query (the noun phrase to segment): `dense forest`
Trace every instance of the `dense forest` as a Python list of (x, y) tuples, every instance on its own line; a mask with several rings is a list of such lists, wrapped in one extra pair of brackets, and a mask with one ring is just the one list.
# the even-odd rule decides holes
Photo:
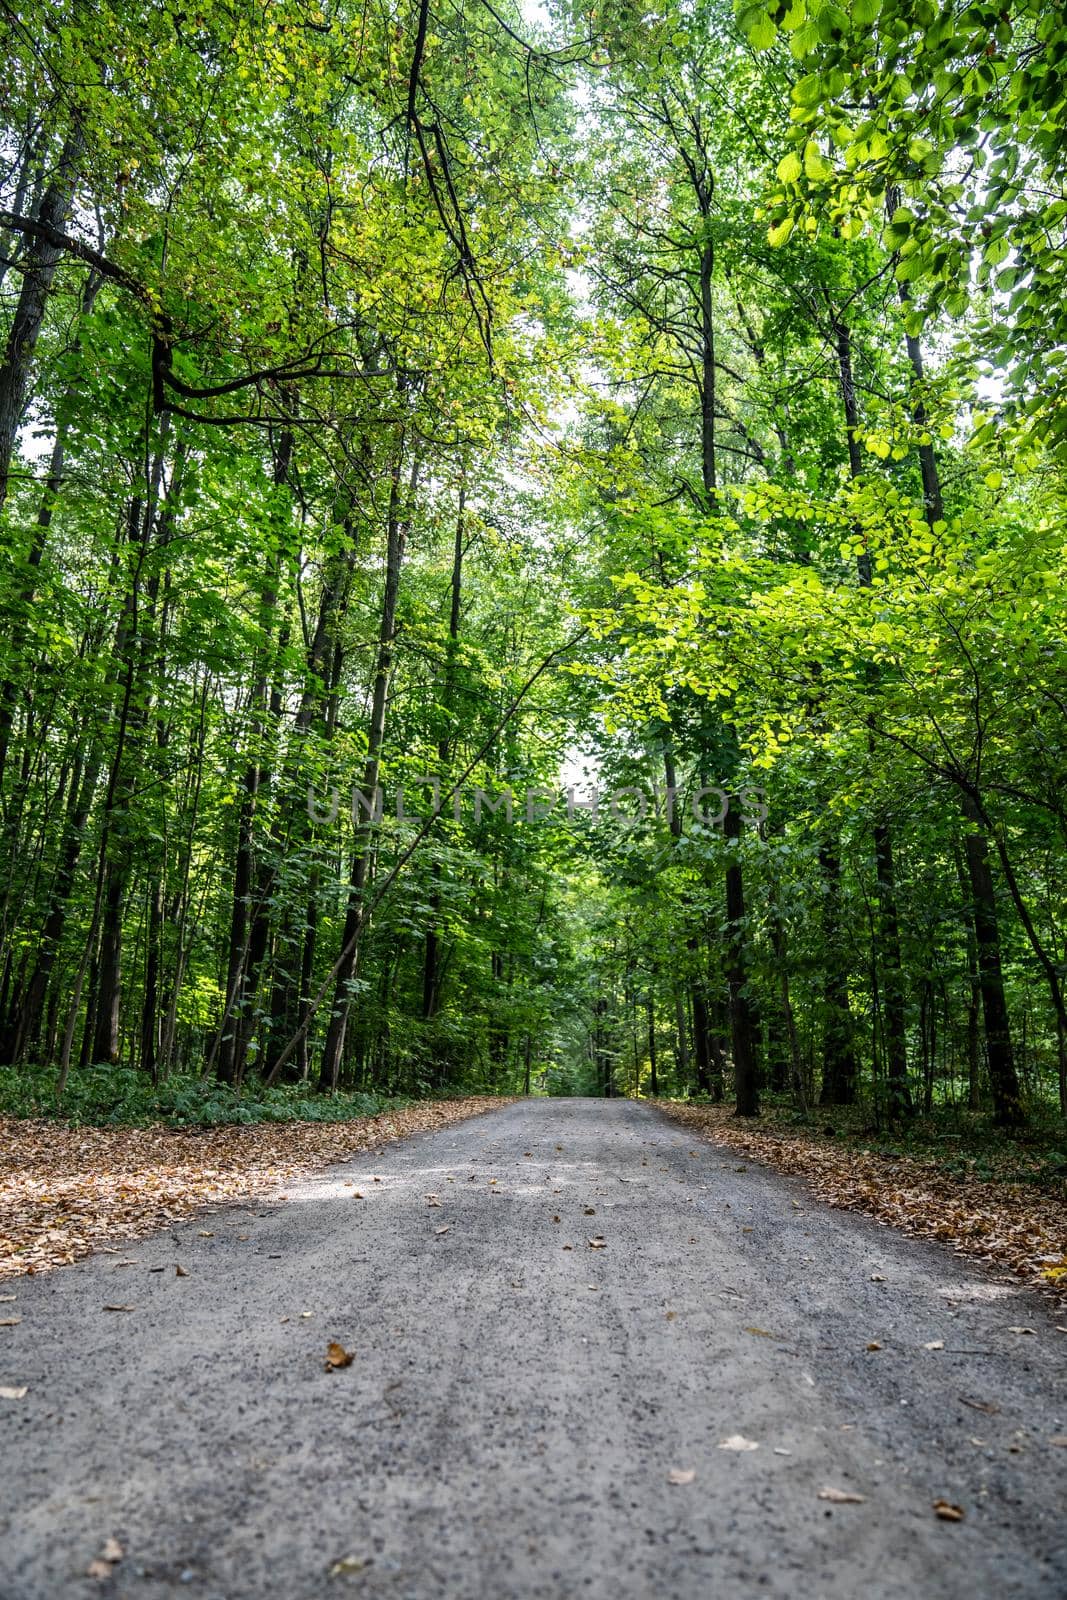
[(89, 1072), (318, 1092), (692, 1094), (756, 1115), (763, 1097), (863, 1109), (883, 1126), (951, 1104), (1011, 1125), (1067, 1107), (1067, 659), (1064, 632), (1067, 20), (1051, 0), (629, 1), (401, 0), (15, 0), (5, 5), (0, 166), (0, 1077), (44, 1082), (58, 1102)]

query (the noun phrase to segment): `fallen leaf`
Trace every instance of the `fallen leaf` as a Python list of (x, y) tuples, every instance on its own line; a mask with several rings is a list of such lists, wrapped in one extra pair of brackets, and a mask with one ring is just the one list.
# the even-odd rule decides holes
[(601, 1249), (606, 1248), (606, 1242), (602, 1236), (596, 1236), (588, 1240), (589, 1247), (593, 1249)]
[(112, 1575), (112, 1566), (100, 1558), (94, 1558), (89, 1564), (86, 1570), (86, 1576), (99, 1581), (104, 1581), (110, 1579)]
[(135, 1309), (134, 1305), (114, 1303), (116, 1304), (105, 1304), (102, 1309), (109, 1312), (133, 1312)]
[(1022, 1326), (1010, 1326), (1007, 1331), (1019, 1335), (1036, 1336), (1036, 1332), (1033, 1328)]
[(552, 1218), (553, 1223), (560, 1223), (561, 1219), (559, 1215), (554, 1215)]
[(675, 1320), (677, 1316), (677, 1312), (673, 1310), (668, 1310), (665, 1314), (666, 1320), (671, 1321)]
[(971, 1408), (990, 1415), (994, 1415), (1000, 1413), (1000, 1407), (995, 1403), (977, 1400), (962, 1396), (958, 1396), (961, 1402)]
[(875, 1352), (880, 1351), (883, 1347), (881, 1343), (877, 1341), (869, 1341), (866, 1346), (866, 1350), (869, 1352)]
[[(28, 1386), (23, 1385), (18, 1387), (6, 1386), (0, 1386), (0, 1398), (4, 1399), (17, 1400), (22, 1398), (28, 1393)], [(1053, 1439), (1052, 1443), (1061, 1442)]]
[(963, 1520), (965, 1515), (963, 1508), (944, 1499), (940, 1498), (933, 1502), (933, 1510), (939, 1519), (952, 1522), (958, 1522)]
[(17, 1295), (13, 1294), (4, 1294), (0, 1296), (0, 1303), (13, 1303), (17, 1301)]
[(570, 1251), (574, 1248), (570, 1244), (566, 1244), (561, 1248), (565, 1251)]
[(842, 1490), (834, 1487), (824, 1487), (818, 1491), (817, 1498), (821, 1500), (840, 1504), (851, 1503), (865, 1503), (865, 1496), (849, 1491)]
[(215, 1237), (214, 1232), (205, 1230), (198, 1230), (198, 1237), (205, 1238), (211, 1238)]
[(427, 1205), (433, 1207), (441, 1207), (441, 1201), (437, 1195), (427, 1195), (426, 1198)]
[(882, 1283), (886, 1281), (885, 1276), (878, 1274), (872, 1274), (869, 1281), (876, 1283)]
[(790, 1450), (783, 1447), (774, 1447), (773, 1453), (780, 1456), (789, 1456), (793, 1453)]
[(22, 1320), (21, 1316), (14, 1316), (0, 1319), (0, 1327), (12, 1327), (20, 1324)]
[(943, 1350), (945, 1348), (943, 1340), (934, 1340), (924, 1344), (923, 1348), (929, 1351)]
[(1063, 1447), (1067, 1448), (1067, 1435), (1054, 1435), (1049, 1438), (1048, 1443), (1052, 1446)]
[(179, 1278), (184, 1278), (189, 1276), (189, 1272), (179, 1264), (175, 1264), (175, 1276)]
[(595, 1208), (591, 1206), (584, 1207), (584, 1215), (595, 1215)]
[(364, 1197), (363, 1193), (359, 1191), (354, 1191), (351, 1197), (358, 1200), (362, 1200)]
[(682, 1486), (690, 1484), (695, 1480), (696, 1473), (694, 1469), (684, 1469), (677, 1468), (668, 1470), (667, 1479), (668, 1483), (675, 1486)]
[(446, 1234), (450, 1229), (452, 1225), (444, 1225), (435, 1229), (435, 1235), (440, 1236)]
[(718, 1449), (740, 1452), (747, 1452), (754, 1451), (759, 1448), (758, 1442), (750, 1440), (739, 1434), (734, 1434), (718, 1442)]
[(778, 1337), (771, 1332), (761, 1327), (753, 1325), (745, 1326), (744, 1331), (752, 1335), (773, 1339)]
[(326, 1371), (349, 1367), (354, 1359), (354, 1354), (348, 1351), (339, 1342), (331, 1341), (327, 1347), (325, 1366)]
[(113, 1537), (108, 1537), (100, 1553), (100, 1559), (113, 1564), (123, 1559), (124, 1551), (122, 1545)]
[(366, 1559), (354, 1557), (344, 1557), (333, 1563), (328, 1570), (328, 1576), (335, 1577), (358, 1573), (366, 1567)]

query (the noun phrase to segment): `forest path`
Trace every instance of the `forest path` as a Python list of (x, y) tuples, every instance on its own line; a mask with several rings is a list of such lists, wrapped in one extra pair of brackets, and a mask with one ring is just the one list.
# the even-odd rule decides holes
[[(1037, 1297), (861, 1217), (816, 1206), (802, 1186), (694, 1139), (647, 1107), (627, 1101), (534, 1100), (404, 1142), (291, 1191), (288, 1202), (216, 1213), (54, 1274), (7, 1283), (20, 1324), (0, 1329), (0, 1385), (28, 1385), (24, 1399), (0, 1399), (0, 1591), (6, 1600), (81, 1600), (81, 1596), (408, 1600), (706, 1599), (709, 1595), (922, 1600), (1067, 1593), (1067, 1531), (1061, 1511), (1066, 1452), (1049, 1439), (1067, 1433), (1066, 1338)], [(124, 1552), (98, 1579), (84, 1576), (111, 1537)], [(329, 1339), (355, 1353), (350, 1367), (324, 1370)], [(964, 1506), (963, 1523), (938, 1521), (931, 1506), (939, 1498)], [(820, 1500), (824, 1487), (865, 1495), (864, 1504)], [(756, 1450), (719, 1447), (734, 1435), (759, 1444)]]

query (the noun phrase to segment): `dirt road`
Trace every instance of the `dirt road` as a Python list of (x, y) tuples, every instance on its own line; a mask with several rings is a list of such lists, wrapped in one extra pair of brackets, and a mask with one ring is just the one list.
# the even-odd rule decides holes
[[(811, 1202), (803, 1187), (695, 1140), (648, 1108), (627, 1101), (531, 1101), (407, 1142), (292, 1192), (286, 1202), (218, 1212), (65, 1271), (7, 1283), (0, 1332), (0, 1386), (28, 1393), (0, 1400), (0, 1594), (7, 1600), (82, 1600), (82, 1596), (408, 1600), (652, 1600), (781, 1596), (796, 1600), (922, 1600), (1067, 1594), (1067, 1338), (1052, 1307), (940, 1250)], [(329, 1340), (354, 1353), (351, 1366), (325, 1370)], [(938, 1520), (937, 1500), (964, 1508), (962, 1522)], [(824, 1490), (864, 1496), (862, 1503), (819, 1498)]]

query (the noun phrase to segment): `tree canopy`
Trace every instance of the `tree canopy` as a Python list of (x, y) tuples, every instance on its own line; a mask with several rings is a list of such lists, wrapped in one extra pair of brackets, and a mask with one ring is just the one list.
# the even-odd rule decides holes
[(0, 17), (7, 57), (0, 157), (0, 1063), (59, 1098), (93, 1069), (316, 1091), (665, 1093), (731, 1099), (746, 1116), (770, 1093), (809, 1107), (860, 1103), (889, 1123), (946, 1104), (987, 1110), (1005, 1127), (1067, 1103), (1064, 545), (1067, 19), (1045, 0), (816, 0), (519, 6), (511, 0), (227, 0), (203, 5), (13, 1)]

